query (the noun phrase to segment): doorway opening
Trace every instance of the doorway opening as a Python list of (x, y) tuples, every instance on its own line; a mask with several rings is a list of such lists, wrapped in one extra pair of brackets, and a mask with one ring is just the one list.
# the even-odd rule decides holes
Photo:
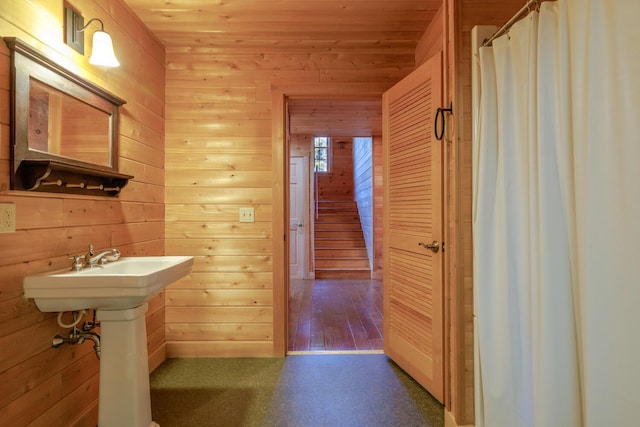
[[(287, 354), (314, 353), (383, 353), (382, 324), (382, 282), (377, 278), (373, 280), (365, 242), (354, 244), (347, 238), (349, 234), (362, 233), (354, 195), (353, 170), (353, 137), (381, 133), (380, 125), (381, 99), (334, 99), (288, 98), (286, 107), (287, 155), (289, 187), (288, 207), (290, 224), (288, 237), (290, 261), (287, 294)], [(334, 150), (325, 156), (332, 159), (331, 174), (324, 173), (319, 185), (314, 169), (315, 149), (315, 136), (322, 136)], [(327, 199), (337, 199), (340, 204), (352, 203), (353, 211), (345, 214), (338, 212), (336, 207), (326, 204), (325, 218), (318, 218), (318, 196), (320, 192)], [(360, 262), (363, 270), (336, 275), (331, 269), (349, 270)], [(347, 120), (348, 110), (361, 113), (359, 120)], [(372, 123), (364, 130), (355, 127), (362, 126), (363, 120)], [(364, 257), (357, 261), (357, 252), (364, 253)], [(356, 227), (351, 220), (357, 220), (357, 230), (348, 230)], [(302, 182), (303, 190), (295, 189)], [(346, 168), (340, 161), (350, 164)]]

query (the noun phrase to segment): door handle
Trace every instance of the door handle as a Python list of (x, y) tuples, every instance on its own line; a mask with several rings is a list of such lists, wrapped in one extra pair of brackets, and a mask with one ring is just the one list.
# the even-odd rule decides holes
[(302, 227), (303, 225), (303, 223), (297, 223), (297, 225), (296, 223), (297, 227)]
[(435, 240), (430, 244), (428, 244), (423, 242), (419, 242), (418, 245), (430, 250), (436, 253), (439, 251), (440, 247), (439, 242)]

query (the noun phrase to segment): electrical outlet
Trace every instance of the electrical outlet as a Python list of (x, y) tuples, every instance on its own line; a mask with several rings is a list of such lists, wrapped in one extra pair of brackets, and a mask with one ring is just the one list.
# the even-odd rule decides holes
[(11, 233), (15, 232), (15, 221), (16, 213), (15, 204), (7, 203), (0, 203), (0, 233)]
[(255, 212), (253, 207), (248, 207), (246, 208), (240, 208), (239, 217), (240, 222), (255, 222)]

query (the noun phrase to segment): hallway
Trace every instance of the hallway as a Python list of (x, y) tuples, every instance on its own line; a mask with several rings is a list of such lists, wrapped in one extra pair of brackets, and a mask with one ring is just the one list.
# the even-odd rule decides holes
[(377, 280), (363, 279), (348, 279), (303, 280), (293, 279), (290, 282), (289, 309), (289, 327), (288, 352), (314, 352), (337, 351), (341, 352), (362, 351), (383, 351), (382, 324), (382, 282)]

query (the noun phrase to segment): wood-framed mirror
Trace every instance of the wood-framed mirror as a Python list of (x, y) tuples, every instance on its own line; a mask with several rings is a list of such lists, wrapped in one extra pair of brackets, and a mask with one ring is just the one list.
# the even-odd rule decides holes
[(11, 52), (11, 189), (106, 196), (116, 196), (132, 177), (118, 172), (119, 107), (126, 102), (94, 84), (70, 72), (19, 39), (5, 36), (4, 40)]

